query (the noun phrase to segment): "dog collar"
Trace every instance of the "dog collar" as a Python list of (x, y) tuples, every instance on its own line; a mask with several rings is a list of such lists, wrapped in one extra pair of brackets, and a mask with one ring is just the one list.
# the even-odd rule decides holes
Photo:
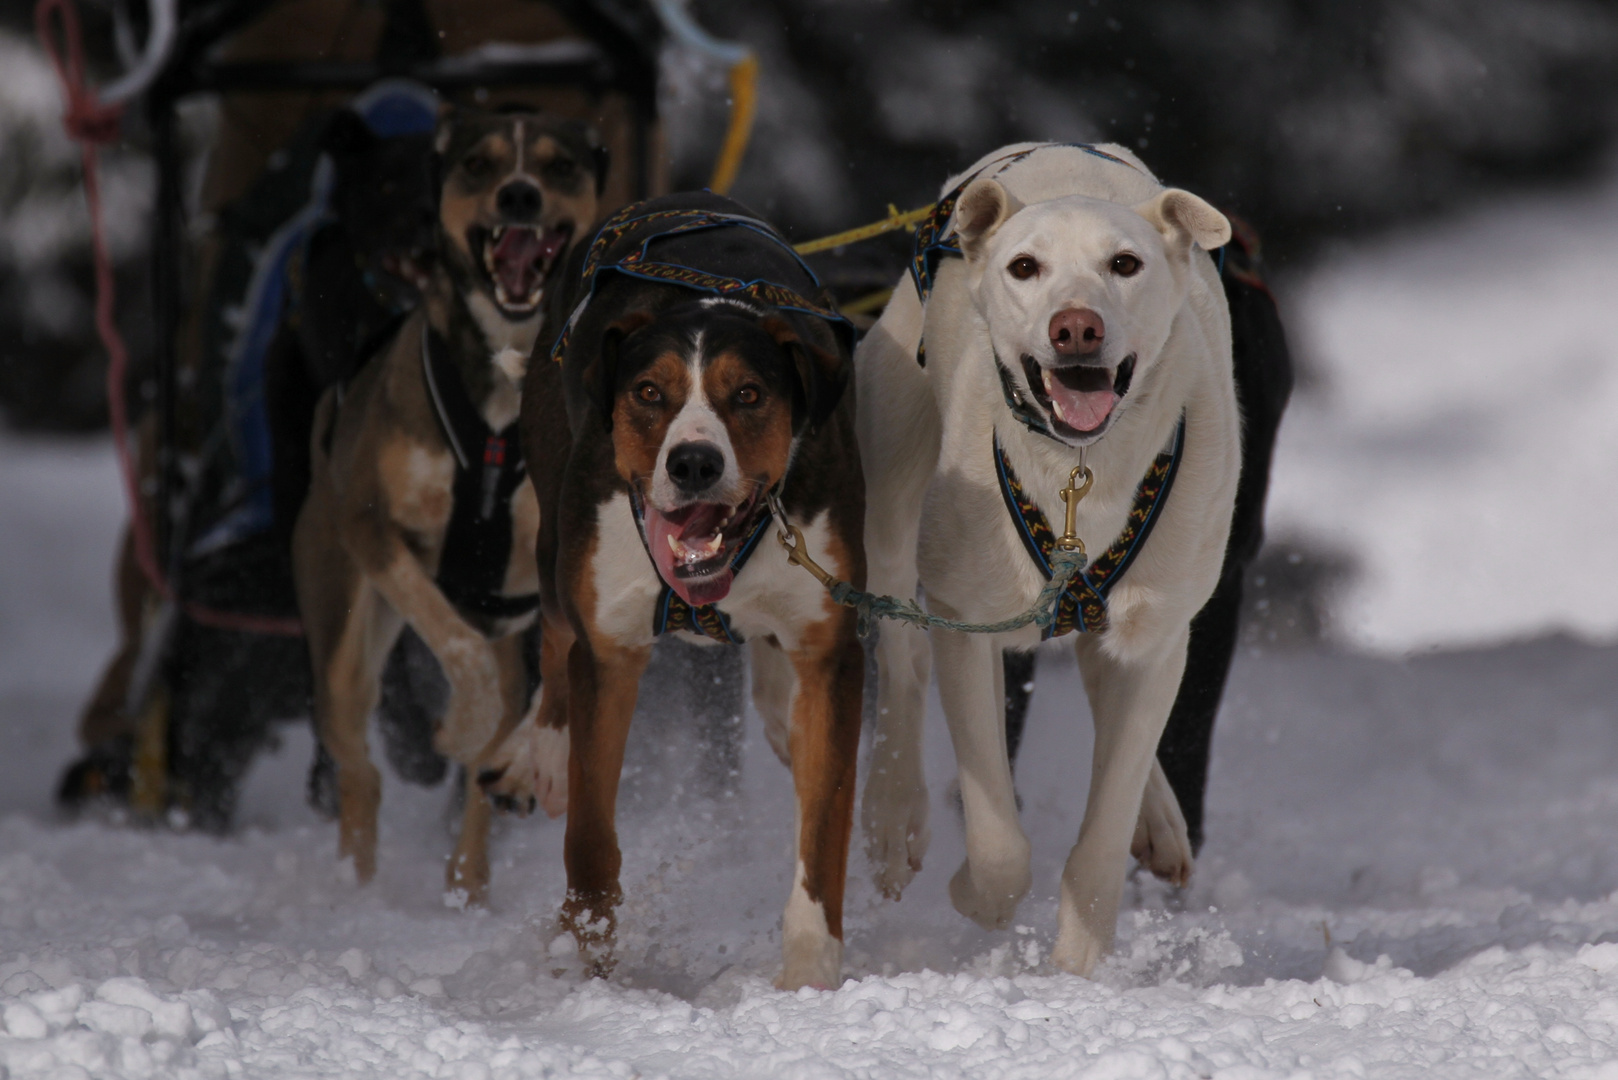
[[(1054, 620), (1043, 632), (1044, 640), (1075, 631), (1100, 633), (1108, 626), (1107, 596), (1128, 569), (1157, 522), (1168, 497), (1183, 454), (1186, 422), (1182, 413), (1169, 449), (1157, 455), (1138, 485), (1124, 528), (1109, 547), (1074, 577), (1059, 599)], [(999, 489), (1022, 542), (1032, 561), (1047, 580), (1052, 576), (1051, 559), (1057, 538), (1043, 512), (1028, 496), (1013, 471), (997, 435), (993, 439), (994, 462)]]
[[(638, 534), (659, 582), (660, 591), (653, 615), (653, 634), (658, 637), (667, 632), (682, 630), (701, 634), (721, 643), (740, 644), (745, 640), (740, 633), (732, 628), (729, 617), (715, 604), (693, 606), (677, 594), (662, 577), (652, 556), (646, 532), (644, 502), (634, 485), (628, 485), (629, 499)], [(771, 520), (768, 495), (761, 502), (758, 522), (731, 559), (729, 568), (733, 574), (739, 574), (765, 535)]]
[(446, 598), (475, 626), (487, 634), (507, 620), (529, 616), (538, 606), (538, 593), (507, 595), (503, 587), (512, 551), (513, 526), (511, 501), (527, 475), (516, 422), (499, 432), (492, 431), (468, 395), (458, 371), (443, 354), (442, 344), (424, 321), (421, 344), (422, 372), (439, 426), (458, 464), (453, 478), (451, 516), (445, 532), (436, 581)]

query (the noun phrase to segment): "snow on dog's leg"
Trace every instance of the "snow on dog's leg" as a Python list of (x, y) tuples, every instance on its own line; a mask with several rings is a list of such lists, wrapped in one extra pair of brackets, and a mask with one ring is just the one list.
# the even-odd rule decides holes
[(895, 900), (919, 871), (930, 841), (928, 796), (921, 751), (926, 688), (930, 674), (931, 648), (924, 631), (896, 621), (883, 626), (876, 648), (878, 667), (878, 707), (869, 768), (861, 808), (862, 831), (878, 889)]
[(592, 976), (605, 977), (613, 970), (617, 907), (622, 899), (620, 876), (622, 858), (616, 830), (616, 802), (627, 738), (641, 678), (651, 654), (651, 646), (623, 647), (604, 637), (597, 641), (579, 638), (569, 652), (569, 717), (572, 742), (569, 764), (569, 803), (563, 851), (568, 885), (561, 924), (572, 933)]
[(958, 764), (965, 819), (967, 858), (950, 882), (950, 895), (956, 909), (988, 930), (1007, 927), (1031, 883), (1029, 841), (1020, 826), (1004, 734), (1003, 697), (996, 699), (995, 669), (1000, 665), (1001, 647), (994, 637), (936, 630), (931, 633), (939, 677), (939, 689)]
[(824, 623), (810, 628), (791, 657), (799, 685), (793, 703), (789, 751), (797, 799), (796, 830), (797, 867), (793, 888), (783, 915), (783, 971), (777, 986), (788, 991), (807, 986), (829, 989), (839, 986), (843, 948), (842, 908), (853, 814), (854, 790), (864, 672), (864, 652), (853, 632), (852, 612), (840, 611)]
[(480, 785), (499, 808), (527, 815), (536, 805), (543, 808), (549, 817), (556, 818), (567, 810), (569, 741), (567, 714), (568, 685), (567, 658), (574, 636), (566, 621), (546, 619), (542, 626), (540, 653), (541, 684), (530, 709), (513, 730), (484, 755), (476, 774)]
[(1177, 886), (1187, 885), (1194, 869), (1193, 855), (1186, 822), (1177, 798), (1160, 764), (1154, 754), (1131, 847), (1131, 854), (1157, 877)]
[(767, 740), (781, 762), (790, 767), (791, 762), (789, 735), (793, 693), (796, 679), (792, 665), (774, 639), (756, 639), (749, 644), (753, 702), (762, 719)]
[(1187, 634), (1183, 627), (1167, 644), (1140, 660), (1120, 661), (1108, 655), (1096, 635), (1079, 634), (1076, 650), (1095, 721), (1095, 745), (1090, 790), (1080, 835), (1064, 866), (1058, 917), (1058, 936), (1051, 958), (1062, 969), (1087, 977), (1112, 946), (1130, 845), (1157, 746), (1184, 669)]

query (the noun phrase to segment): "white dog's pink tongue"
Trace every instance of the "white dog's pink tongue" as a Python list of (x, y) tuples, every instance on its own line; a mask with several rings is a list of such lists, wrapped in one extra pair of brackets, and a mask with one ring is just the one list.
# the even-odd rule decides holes
[[(1069, 369), (1071, 373), (1066, 381), (1050, 369), (1043, 369), (1043, 383), (1057, 416), (1063, 423), (1079, 432), (1088, 432), (1097, 429), (1106, 421), (1118, 399), (1111, 386), (1112, 374), (1102, 369)], [(1070, 380), (1078, 383), (1078, 387), (1070, 387), (1065, 383)], [(1102, 384), (1097, 388), (1088, 388), (1098, 383)]]
[(719, 521), (728, 508), (715, 504), (696, 504), (666, 516), (653, 507), (647, 506), (645, 513), (647, 544), (660, 577), (671, 589), (693, 607), (720, 602), (729, 594), (735, 572), (728, 566), (697, 577), (682, 577), (679, 572), (693, 562), (704, 562), (723, 549), (721, 545), (708, 552), (712, 537), (719, 536)]

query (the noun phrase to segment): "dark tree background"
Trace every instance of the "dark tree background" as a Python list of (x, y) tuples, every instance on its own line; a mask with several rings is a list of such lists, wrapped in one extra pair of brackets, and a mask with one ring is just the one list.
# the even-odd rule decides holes
[[(761, 55), (766, 86), (760, 130), (737, 194), (805, 234), (874, 218), (892, 201), (906, 208), (935, 198), (940, 180), (998, 144), (1025, 139), (1112, 140), (1136, 149), (1164, 180), (1193, 189), (1258, 224), (1272, 254), (1289, 261), (1308, 256), (1329, 238), (1357, 236), (1419, 216), (1447, 211), (1512, 186), (1580, 181), (1602, 166), (1618, 120), (1618, 4), (1585, 0), (1017, 0), (996, 3), (846, 0), (697, 0), (693, 10), (706, 27), (750, 43)], [(711, 121), (707, 136), (682, 143), (681, 180), (699, 184), (719, 133)]]
[[(992, 3), (913, 0), (694, 0), (693, 13), (718, 36), (750, 43), (763, 61), (759, 124), (735, 194), (803, 238), (930, 202), (944, 177), (998, 144), (1023, 139), (1117, 141), (1136, 149), (1164, 180), (1196, 190), (1258, 226), (1273, 267), (1297, 268), (1335, 239), (1355, 239), (1425, 216), (1446, 213), (1512, 188), (1583, 183), (1607, 168), (1618, 116), (1618, 4), (1608, 0), (1008, 0)], [(47, 71), (17, 58), (31, 43), (31, 1), (0, 0), (0, 410), (12, 427), (83, 429), (105, 422), (101, 352), (91, 329), (87, 240), (77, 189), (76, 155), (55, 126), (61, 112)], [(724, 128), (724, 74), (696, 57), (668, 50), (664, 115), (679, 186), (704, 185)], [(903, 239), (895, 237), (853, 251), (827, 268), (850, 286), (889, 282), (903, 258)], [(137, 357), (143, 350), (144, 245), (138, 233), (120, 233), (116, 247), (126, 280), (121, 306)], [(109, 199), (135, 224), (151, 181), (136, 148), (109, 162)]]

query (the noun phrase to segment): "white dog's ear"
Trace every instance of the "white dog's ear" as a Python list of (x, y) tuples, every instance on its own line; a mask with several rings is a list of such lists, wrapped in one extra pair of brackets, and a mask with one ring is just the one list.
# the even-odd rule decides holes
[(1013, 198), (999, 182), (991, 178), (980, 178), (969, 183), (958, 199), (954, 217), (956, 234), (959, 238), (963, 253), (970, 262), (980, 257), (988, 240), (1004, 221), (1021, 209), (1023, 205)]
[(1204, 250), (1210, 251), (1227, 244), (1231, 235), (1230, 223), (1223, 214), (1198, 196), (1184, 190), (1171, 188), (1164, 191), (1154, 198), (1135, 207), (1135, 211), (1152, 224), (1172, 243), (1188, 244), (1193, 241)]

